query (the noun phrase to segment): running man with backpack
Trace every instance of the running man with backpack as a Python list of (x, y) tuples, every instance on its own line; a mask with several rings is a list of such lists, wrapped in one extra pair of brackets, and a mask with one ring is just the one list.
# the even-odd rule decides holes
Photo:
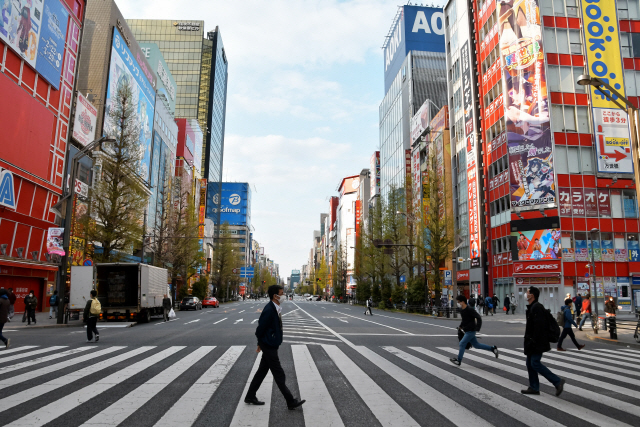
[(462, 320), (457, 330), (464, 332), (464, 334), (459, 343), (459, 352), (457, 357), (449, 359), (453, 364), (460, 366), (463, 357), (468, 344), (471, 344), (474, 348), (493, 352), (496, 358), (498, 358), (498, 350), (497, 346), (491, 346), (479, 343), (476, 338), (476, 332), (480, 331), (482, 324), (481, 316), (472, 308), (467, 303), (466, 297), (463, 295), (458, 295), (456, 298)]
[(571, 307), (573, 302), (571, 298), (568, 298), (564, 301), (565, 305), (561, 307), (561, 310), (558, 314), (558, 325), (562, 324), (563, 328), (562, 332), (558, 341), (557, 347), (557, 351), (567, 351), (562, 348), (562, 343), (564, 339), (568, 335), (571, 339), (575, 346), (580, 350), (586, 346), (583, 343), (582, 345), (578, 344), (572, 329), (572, 325), (578, 327), (572, 316), (571, 311)]
[(97, 297), (97, 291), (92, 289), (90, 293), (91, 297), (87, 304), (86, 304), (83, 315), (83, 319), (87, 325), (87, 342), (91, 342), (94, 334), (95, 334), (95, 342), (99, 342), (99, 334), (97, 328), (97, 322), (101, 312), (101, 305)]
[(526, 326), (524, 338), (524, 352), (527, 357), (526, 363), (529, 379), (529, 388), (521, 390), (522, 394), (540, 395), (539, 373), (545, 377), (556, 389), (555, 395), (558, 396), (562, 393), (565, 380), (552, 373), (548, 368), (541, 363), (542, 354), (551, 350), (550, 342), (558, 342), (560, 333), (558, 324), (549, 311), (545, 309), (543, 305), (538, 302), (540, 291), (537, 287), (532, 286), (527, 290), (526, 297), (529, 304), (526, 311)]
[(491, 296), (487, 296), (485, 299), (485, 305), (487, 312), (488, 313), (490, 313), (493, 317), (493, 313), (494, 303), (493, 299)]

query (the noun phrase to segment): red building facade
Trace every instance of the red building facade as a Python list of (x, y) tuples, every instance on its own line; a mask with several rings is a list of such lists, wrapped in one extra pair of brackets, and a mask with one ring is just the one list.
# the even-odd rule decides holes
[[(17, 296), (16, 311), (23, 311), (22, 298), (32, 289), (39, 298), (40, 309), (46, 309), (49, 296), (55, 287), (56, 274), (59, 268), (47, 255), (47, 235), (49, 227), (56, 227), (57, 219), (50, 209), (62, 195), (72, 101), (74, 97), (77, 58), (85, 4), (84, 0), (43, 0), (48, 10), (58, 11), (57, 18), (68, 16), (64, 41), (51, 50), (51, 46), (45, 38), (44, 24), (39, 28), (32, 24), (28, 37), (28, 45), (24, 51), (2, 33), (0, 37), (0, 155), (0, 169), (4, 178), (1, 191), (3, 202), (0, 207), (0, 287), (13, 288)], [(41, 67), (47, 53), (45, 47), (49, 50), (51, 68)], [(38, 11), (31, 13), (32, 20), (47, 18)], [(43, 1), (33, 1), (33, 6), (42, 10)], [(59, 72), (59, 81), (51, 77)], [(61, 29), (66, 22), (59, 22)]]
[[(524, 209), (514, 208), (514, 184), (519, 172), (514, 169), (512, 136), (523, 129), (511, 130), (505, 112), (514, 105), (517, 88), (505, 87), (506, 82), (512, 82), (514, 73), (505, 79), (505, 43), (501, 44), (501, 33), (512, 29), (502, 27), (500, 2), (488, 1), (469, 2), (473, 12), (479, 96), (480, 136), (482, 143), (483, 182), (486, 242), (486, 263), (489, 293), (503, 297), (514, 292), (521, 308), (525, 305), (524, 292), (528, 285), (541, 287), (545, 305), (558, 310), (567, 294), (594, 292), (601, 298), (610, 295), (629, 313), (640, 303), (640, 260), (638, 246), (640, 227), (633, 173), (616, 173), (616, 166), (625, 161), (625, 150), (608, 150), (612, 169), (604, 172), (600, 169), (604, 147), (598, 147), (602, 126), (594, 121), (595, 98), (591, 91), (577, 84), (579, 75), (591, 74), (587, 56), (580, 1), (528, 1), (527, 7), (538, 6), (540, 27), (542, 46), (537, 62), (541, 79), (538, 87), (548, 102), (551, 157), (551, 169), (549, 187), (556, 201)], [(636, 69), (640, 71), (640, 25), (637, 0), (634, 8), (618, 2), (617, 10), (621, 57), (624, 70), (624, 85), (618, 86), (637, 107), (640, 103), (635, 81)], [(626, 112), (611, 110), (608, 120), (624, 126), (627, 119)], [(613, 1), (608, 15), (617, 14)]]

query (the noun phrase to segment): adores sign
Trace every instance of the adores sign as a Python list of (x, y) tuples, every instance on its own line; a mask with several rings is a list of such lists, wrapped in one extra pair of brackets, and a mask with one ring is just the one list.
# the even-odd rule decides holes
[(561, 273), (561, 261), (553, 261), (549, 262), (514, 262), (513, 267), (513, 272), (514, 276), (521, 275), (521, 276), (548, 275), (552, 275), (556, 276)]

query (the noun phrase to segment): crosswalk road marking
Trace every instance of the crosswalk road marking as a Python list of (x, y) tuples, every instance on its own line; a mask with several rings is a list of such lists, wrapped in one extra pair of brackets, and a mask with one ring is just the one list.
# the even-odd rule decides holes
[[(145, 424), (160, 427), (202, 425), (225, 411), (221, 427), (291, 425), (344, 427), (353, 424), (354, 416), (385, 426), (467, 425), (471, 426), (514, 425), (554, 426), (572, 424), (577, 420), (589, 425), (608, 427), (634, 427), (640, 417), (640, 383), (636, 379), (640, 370), (638, 354), (617, 349), (600, 349), (545, 353), (543, 361), (566, 382), (563, 396), (555, 397), (553, 387), (542, 379), (541, 395), (521, 395), (520, 390), (526, 388), (528, 376), (521, 349), (502, 348), (498, 360), (492, 353), (473, 349), (467, 352), (460, 368), (451, 365), (448, 358), (458, 352), (457, 347), (384, 347), (350, 346), (322, 341), (310, 342), (294, 337), (284, 341), (294, 344), (281, 346), (280, 356), (284, 366), (293, 366), (295, 377), (288, 375), (288, 386), (297, 381), (300, 398), (308, 400), (297, 414), (282, 410), (282, 401), (269, 372), (256, 397), (266, 402), (264, 406), (246, 405), (244, 399), (262, 356), (246, 346), (213, 347), (155, 346), (134, 348), (85, 346), (17, 347), (8, 356), (31, 354), (0, 366), (0, 419), (5, 426), (39, 426), (64, 423), (92, 427)], [(618, 375), (602, 370), (602, 365), (618, 371)], [(74, 422), (67, 422), (67, 414), (73, 414)], [(350, 395), (348, 407), (341, 399)], [(427, 418), (416, 416), (425, 413), (434, 414)], [(151, 407), (156, 418), (148, 419)], [(84, 411), (88, 404), (93, 410)]]
[(188, 425), (193, 423), (216, 390), (244, 349), (244, 346), (232, 346), (213, 364), (161, 419), (156, 423), (156, 427), (165, 426)]
[(6, 355), (9, 354), (26, 350), (27, 349), (36, 348), (39, 346), (20, 346), (22, 347), (17, 347), (5, 350), (0, 351), (0, 359)]
[[(636, 405), (625, 402), (602, 393), (595, 392), (588, 387), (580, 387), (569, 384), (565, 384), (564, 391), (590, 400), (608, 405), (636, 416), (640, 416), (640, 408)], [(471, 354), (465, 353), (465, 357), (471, 360), (475, 360), (490, 366), (499, 367), (500, 371), (506, 372), (526, 378), (528, 378), (528, 374), (526, 370), (519, 369), (492, 361), (487, 361)], [(502, 355), (500, 357), (501, 360), (513, 363), (522, 364), (519, 360), (506, 357)], [(554, 371), (557, 374), (561, 374), (564, 379), (572, 378), (565, 373)], [(586, 378), (582, 380), (587, 384), (589, 379)], [(458, 353), (456, 348), (455, 353)], [(472, 352), (476, 352), (474, 349)]]
[[(513, 416), (528, 425), (535, 426), (561, 426), (561, 424), (520, 405), (514, 405), (511, 401), (500, 395), (491, 392), (486, 389), (467, 380), (396, 348), (392, 347), (384, 347), (385, 350), (393, 354), (432, 375), (445, 381), (449, 384), (468, 394), (481, 400), (492, 407), (506, 414)], [(438, 356), (437, 354), (423, 348), (415, 347), (409, 347), (413, 350), (421, 353), (430, 357)]]
[(212, 324), (217, 324), (225, 320), (227, 320), (227, 318), (223, 318), (223, 319), (217, 321)]
[(7, 425), (13, 427), (23, 426), (28, 427), (42, 426), (54, 420), (98, 395), (105, 392), (121, 383), (123, 381), (137, 374), (179, 351), (185, 348), (184, 346), (174, 346), (146, 358), (106, 377), (92, 384), (47, 405)]
[(358, 391), (361, 397), (378, 420), (384, 426), (419, 426), (401, 406), (397, 403), (379, 386), (336, 346), (330, 345), (324, 345), (322, 346), (334, 363), (351, 384), (354, 389)]
[(261, 385), (259, 391), (259, 399), (265, 403), (264, 405), (252, 405), (244, 403), (244, 399), (247, 394), (250, 384), (260, 364), (262, 355), (258, 354), (246, 383), (239, 402), (230, 425), (233, 427), (244, 427), (248, 426), (255, 427), (268, 426), (269, 422), (269, 416), (271, 404), (271, 399), (273, 384), (273, 376), (269, 370)]
[(205, 346), (197, 349), (180, 360), (119, 400), (83, 424), (86, 427), (106, 427), (115, 426), (123, 422), (124, 420), (161, 391), (179, 376), (215, 348), (214, 346)]
[(476, 415), (467, 409), (461, 404), (443, 395), (433, 388), (379, 355), (371, 350), (360, 346), (353, 348), (386, 373), (391, 376), (446, 418), (456, 425), (463, 425), (468, 424), (472, 419), (474, 427), (492, 426), (492, 424), (482, 419), (477, 419)]
[(61, 349), (66, 348), (66, 346), (54, 346), (52, 347), (44, 348), (24, 353), (12, 355), (13, 356), (4, 357), (0, 359), (0, 363), (5, 363), (11, 361), (28, 357)]
[[(620, 422), (609, 417), (578, 405), (564, 400), (558, 399), (553, 396), (543, 393), (539, 395), (523, 395), (532, 399), (537, 400), (547, 405), (582, 419), (588, 419), (590, 423), (603, 427), (619, 426), (624, 427), (630, 427), (628, 424)], [(480, 370), (475, 367), (470, 366), (461, 365), (459, 369), (487, 380), (506, 388), (515, 393), (519, 393), (524, 388), (522, 384), (515, 382), (485, 370)], [(499, 370), (506, 371), (505, 366), (494, 361), (490, 361), (473, 355), (465, 354), (465, 357), (495, 368)], [(455, 355), (458, 353), (458, 349), (452, 348), (438, 348), (441, 350), (447, 351)], [(434, 357), (444, 363), (448, 361), (448, 357), (437, 355), (433, 352)], [(567, 385), (565, 392), (571, 392), (576, 393), (575, 389)]]
[(337, 427), (344, 426), (333, 401), (307, 347), (303, 345), (293, 345), (291, 348), (300, 392), (300, 396), (314, 396), (306, 401), (303, 410), (305, 424), (320, 427)]
[[(85, 377), (107, 368), (115, 364), (131, 358), (155, 348), (151, 346), (135, 349), (123, 354), (98, 363), (55, 379), (48, 382), (9, 396), (4, 398), (0, 399), (0, 409), (6, 410), (30, 400), (43, 395)], [(12, 381), (12, 378), (4, 381)], [(32, 378), (29, 376), (25, 381)], [(30, 376), (30, 373), (25, 374)]]

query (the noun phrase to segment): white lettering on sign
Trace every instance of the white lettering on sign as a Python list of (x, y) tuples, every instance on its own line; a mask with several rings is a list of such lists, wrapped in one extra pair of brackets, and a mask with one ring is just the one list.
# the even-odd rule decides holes
[[(444, 16), (443, 12), (436, 12), (432, 14), (430, 22), (431, 28), (424, 12), (425, 11), (418, 11), (416, 16), (412, 30), (413, 33), (416, 33), (422, 30), (426, 33), (434, 33), (438, 35), (444, 35)], [(438, 24), (438, 20), (440, 21)]]
[(399, 46), (402, 41), (402, 33), (401, 28), (402, 26), (399, 20), (393, 35), (389, 39), (388, 43), (385, 50), (385, 71), (386, 71), (392, 60)]
[(162, 63), (159, 59), (158, 63), (157, 72), (158, 76), (163, 83), (164, 86), (173, 102), (175, 99), (175, 87), (171, 83), (169, 79), (168, 75), (166, 71), (162, 65)]
[(141, 47), (141, 49), (147, 59), (148, 58), (150, 57), (150, 48)]

